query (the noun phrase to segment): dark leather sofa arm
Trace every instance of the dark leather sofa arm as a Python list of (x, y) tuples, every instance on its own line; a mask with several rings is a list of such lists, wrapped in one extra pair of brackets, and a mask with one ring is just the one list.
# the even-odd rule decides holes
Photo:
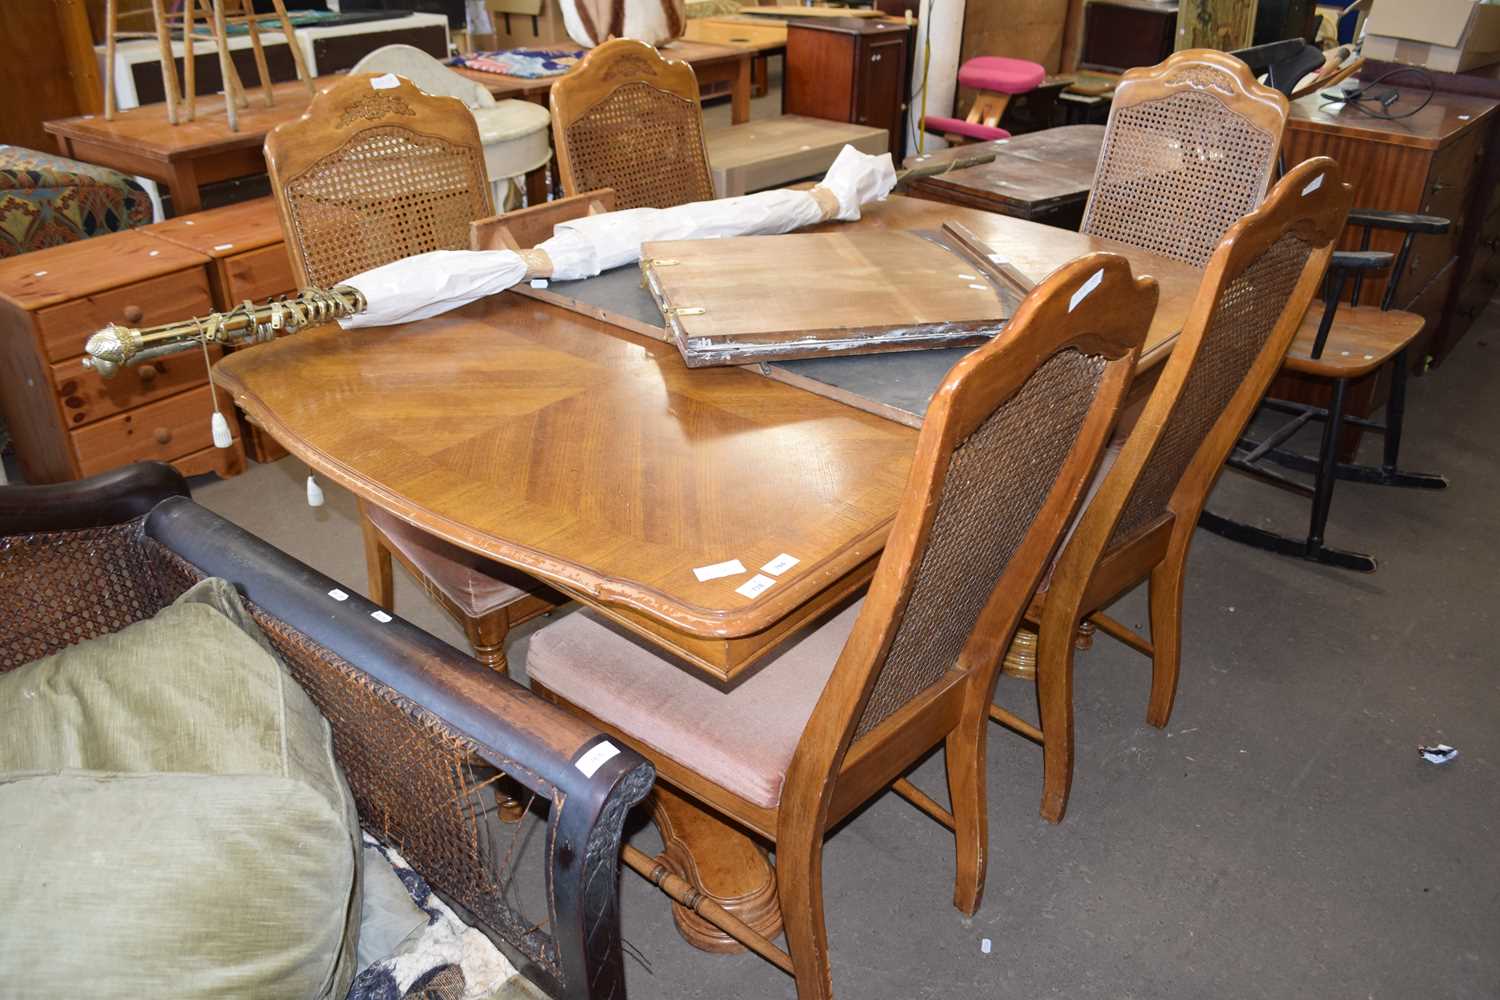
[(147, 513), (165, 498), (190, 496), (186, 480), (169, 465), (151, 462), (133, 464), (78, 481), (40, 486), (11, 485), (0, 489), (0, 536), (99, 527), (126, 522)]

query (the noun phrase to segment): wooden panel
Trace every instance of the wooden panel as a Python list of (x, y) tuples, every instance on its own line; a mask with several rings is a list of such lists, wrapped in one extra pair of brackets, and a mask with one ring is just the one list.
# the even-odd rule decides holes
[(82, 104), (71, 73), (58, 8), (51, 0), (8, 0), (3, 5), (3, 28), (0, 32), (0, 94), (7, 95), (0, 102), (0, 142), (50, 152), (57, 148), (41, 125), (48, 119), (75, 115), (96, 109), (92, 106)]
[(0, 303), (0, 409), (15, 447), (25, 479), (34, 484), (61, 482), (75, 477), (72, 456), (48, 373), (37, 353), (31, 315), (9, 303)]
[(154, 238), (139, 229), (96, 237), (0, 260), (0, 297), (26, 310), (35, 310), (202, 265), (206, 262), (204, 256), (163, 240)]
[[(171, 461), (212, 446), (210, 419), (212, 411), (211, 390), (206, 385), (73, 430), (71, 436), (80, 476), (87, 476), (133, 462), (147, 460)], [(228, 411), (232, 405), (226, 394), (221, 394), (221, 408)]]
[(1252, 43), (1258, 0), (1180, 0), (1177, 21), (1177, 50), (1205, 48), (1231, 51), (1247, 47)]
[(904, 96), (906, 81), (906, 39), (904, 35), (868, 40), (861, 50), (858, 94), (856, 104), (856, 123), (884, 129), (890, 134), (889, 149), (898, 151), (904, 148), (901, 133), (904, 126)]
[(285, 244), (276, 244), (271, 246), (226, 258), (218, 262), (224, 297), (219, 304), (221, 308), (228, 308), (247, 300), (258, 301), (297, 290), (297, 283)]
[(856, 64), (857, 36), (812, 29), (804, 25), (793, 23), (788, 26), (786, 64), (783, 83), (783, 109), (785, 113), (847, 122), (854, 121), (856, 106)]
[[(36, 316), (44, 353), (49, 361), (59, 361), (80, 354), (89, 335), (112, 322), (128, 322), (137, 327), (151, 326), (213, 311), (205, 268), (198, 267), (189, 270), (84, 297), (40, 310)], [(132, 319), (137, 309), (140, 319)]]
[(211, 473), (216, 473), (225, 478), (243, 473), (245, 465), (245, 458), (240, 439), (235, 437), (232, 447), (228, 449), (221, 449), (210, 447), (173, 460), (169, 463), (183, 475), (189, 477)]
[[(52, 365), (51, 375), (68, 427), (80, 426), (205, 383), (207, 375), (201, 351), (196, 350), (123, 367), (113, 378), (106, 380), (82, 364), (82, 356)], [(221, 347), (210, 347), (210, 357), (216, 360), (222, 353)]]
[[(1068, 3), (1064, 0), (1007, 0), (1003, 3), (989, 2), (971, 2), (965, 7), (961, 56), (961, 63), (978, 56), (1002, 56), (1029, 60), (1042, 64), (1050, 73), (1061, 70), (1063, 43), (1068, 15)], [(973, 92), (964, 87), (959, 111), (965, 111)]]
[(888, 133), (883, 129), (794, 115), (786, 115), (723, 128), (705, 130), (705, 140), (717, 197), (740, 195), (820, 175), (828, 168), (846, 143), (862, 152), (876, 154), (886, 152), (889, 145)]
[(145, 227), (141, 231), (212, 258), (221, 258), (284, 242), (284, 235), (274, 197), (264, 197), (178, 217)]
[(950, 347), (979, 342), (1001, 329), (1009, 311), (1000, 294), (973, 262), (916, 233), (846, 232), (742, 237), (712, 240), (650, 242), (642, 245), (642, 270), (689, 367), (929, 347)]

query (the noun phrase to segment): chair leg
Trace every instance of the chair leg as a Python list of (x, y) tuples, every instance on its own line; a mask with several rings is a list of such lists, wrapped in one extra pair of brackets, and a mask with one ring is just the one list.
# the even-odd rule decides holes
[(777, 890), (781, 908), (785, 941), (792, 962), (798, 1000), (832, 1000), (831, 971), (829, 964), (822, 884), (822, 831), (809, 823), (808, 836), (778, 836), (776, 850)]
[(370, 600), (388, 612), (394, 611), (394, 596), (392, 558), (390, 552), (385, 546), (377, 530), (361, 508), (360, 517), (367, 566), (368, 594)]
[(1181, 612), (1184, 584), (1186, 552), (1178, 553), (1175, 547), (1152, 569), (1149, 585), (1149, 605), (1152, 647), (1152, 680), (1147, 715), (1148, 724), (1160, 728), (1165, 727), (1170, 719), (1178, 683), (1181, 635)]
[(1337, 479), (1339, 433), (1342, 428), (1347, 380), (1339, 379), (1334, 382), (1333, 395), (1328, 417), (1325, 423), (1310, 515), (1307, 547), (1309, 555), (1322, 548), (1334, 489)]
[(1039, 638), (1036, 678), (1044, 760), (1044, 785), (1040, 811), (1043, 818), (1052, 823), (1059, 823), (1064, 816), (1070, 792), (1073, 769), (1074, 729), (1072, 685), (1075, 649), (1072, 639), (1076, 631), (1078, 616), (1048, 618), (1045, 614)]
[(504, 645), (509, 630), (508, 609), (502, 608), (477, 618), (464, 617), (463, 622), (465, 632), (477, 659), (502, 675), (508, 675), (508, 663), (504, 650)]
[(966, 721), (949, 733), (945, 746), (947, 776), (954, 823), (956, 853), (954, 906), (966, 915), (974, 915), (980, 904), (986, 879), (987, 861), (987, 808), (985, 776), (987, 717), (980, 717), (977, 726)]

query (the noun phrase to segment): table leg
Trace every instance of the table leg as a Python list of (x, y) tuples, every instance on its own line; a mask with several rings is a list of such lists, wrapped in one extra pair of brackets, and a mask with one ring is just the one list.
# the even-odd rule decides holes
[(762, 53), (754, 57), (752, 61), (753, 97), (762, 97), (768, 93), (769, 86), (768, 81), (768, 64), (769, 58), (766, 54)]
[(547, 202), (549, 193), (548, 176), (548, 165), (543, 166), (529, 172), (525, 176), (525, 184), (526, 202), (528, 207), (540, 205)]
[(748, 54), (737, 63), (737, 72), (731, 83), (731, 124), (742, 124), (750, 120), (751, 84), (751, 59)]
[[(1024, 621), (1018, 628), (1007, 651), (1001, 671), (1007, 676), (1033, 680), (1036, 672), (1038, 635), (1036, 629)], [(1075, 649), (1081, 651), (1091, 650), (1096, 626), (1086, 620), (1081, 622), (1075, 636)]]
[(201, 210), (201, 199), (194, 164), (189, 159), (171, 164), (172, 177), (168, 181), (168, 188), (172, 201), (174, 218)]
[[(657, 860), (750, 927), (770, 939), (780, 932), (782, 922), (776, 893), (775, 874), (763, 849), (746, 834), (682, 796), (664, 782), (658, 782), (652, 794), (652, 817), (665, 847)], [(693, 946), (709, 952), (727, 953), (745, 950), (745, 946), (681, 905), (673, 903), (673, 917), (680, 934)]]

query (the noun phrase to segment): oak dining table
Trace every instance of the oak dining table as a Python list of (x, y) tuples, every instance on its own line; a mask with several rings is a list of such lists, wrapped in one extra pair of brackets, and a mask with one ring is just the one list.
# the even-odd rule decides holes
[[(465, 548), (526, 572), (610, 618), (714, 685), (733, 686), (782, 643), (858, 592), (872, 576), (905, 485), (918, 432), (910, 426), (741, 367), (687, 369), (674, 345), (549, 302), (505, 292), (447, 314), (399, 326), (348, 331), (331, 324), (234, 353), (215, 365), (215, 378), (250, 418), (317, 473), (421, 528)], [(857, 227), (934, 231), (956, 220), (1034, 281), (1081, 254), (1116, 251), (1160, 283), (1160, 304), (1138, 368), (1137, 383), (1148, 386), (1181, 327), (1200, 280), (1195, 268), (1112, 241), (975, 210), (894, 196), (868, 207)], [(757, 931), (774, 936), (780, 924), (771, 867), (759, 843), (663, 788), (653, 806), (668, 865)], [(710, 950), (738, 950), (737, 943), (679, 906), (676, 924), (690, 942)], [(781, 555), (797, 561), (761, 593), (743, 585)], [(745, 570), (721, 576), (693, 572), (734, 560)]]

